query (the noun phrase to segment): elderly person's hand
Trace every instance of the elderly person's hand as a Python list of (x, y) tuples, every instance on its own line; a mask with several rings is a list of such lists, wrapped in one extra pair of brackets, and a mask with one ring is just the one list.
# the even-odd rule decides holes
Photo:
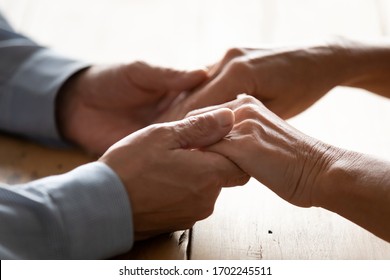
[(222, 187), (241, 185), (248, 181), (249, 177), (231, 161), (218, 154), (197, 149), (216, 143), (228, 133), (232, 128), (234, 121), (233, 113), (226, 108), (199, 115), (175, 122), (149, 126), (130, 135), (112, 146), (100, 159), (112, 168), (121, 178), (125, 186), (132, 206), (135, 232), (135, 239), (144, 239), (161, 233), (190, 228), (197, 221), (205, 218), (213, 212), (214, 205)]
[(361, 154), (341, 149), (327, 144), (308, 136), (297, 130), (266, 108), (261, 102), (254, 98), (243, 94), (237, 100), (221, 105), (194, 111), (191, 115), (208, 112), (221, 108), (229, 108), (235, 112), (235, 124), (231, 132), (221, 141), (206, 148), (206, 151), (218, 153), (228, 158), (237, 164), (242, 170), (268, 187), (285, 200), (298, 206), (307, 207), (315, 206), (326, 208), (339, 214), (364, 227), (380, 237), (390, 241), (390, 163)]
[(343, 39), (334, 42), (320, 45), (269, 49), (230, 49), (221, 61), (210, 67), (208, 80), (191, 94), (185, 93), (160, 117), (161, 122), (184, 117), (189, 111), (208, 106), (219, 104), (233, 100), (239, 94), (244, 92), (258, 99), (269, 109), (282, 118), (286, 119), (295, 116), (309, 107), (334, 87), (340, 85), (358, 87), (366, 89), (385, 96), (390, 97), (390, 83), (388, 78), (390, 74), (390, 44), (386, 42), (372, 43), (355, 42)]
[(205, 148), (208, 151), (212, 151), (225, 156), (233, 161), (247, 173), (271, 189), (284, 199), (298, 206), (310, 207), (316, 204), (318, 188), (313, 187), (319, 184), (326, 169), (338, 155), (337, 150), (298, 131), (269, 110), (258, 100), (248, 95), (239, 95), (236, 100), (217, 106), (195, 110), (189, 114), (195, 116), (200, 113), (211, 112), (215, 109), (228, 108), (234, 111), (235, 119), (235, 124), (231, 132), (220, 142)]
[(135, 62), (130, 64), (101, 66), (93, 66), (76, 74), (64, 84), (57, 99), (57, 113), (60, 132), (64, 138), (76, 144), (93, 153), (100, 154), (104, 153), (108, 147), (127, 135), (155, 122), (166, 109), (177, 95), (183, 91), (190, 90), (205, 80), (206, 76), (205, 70), (181, 71), (165, 68), (152, 66), (143, 62)]

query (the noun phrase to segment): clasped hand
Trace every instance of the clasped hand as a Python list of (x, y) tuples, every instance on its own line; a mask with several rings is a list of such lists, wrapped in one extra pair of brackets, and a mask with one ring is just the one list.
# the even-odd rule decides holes
[[(326, 164), (328, 147), (297, 131), (265, 107), (258, 99), (274, 111), (284, 117), (292, 116), (308, 107), (331, 88), (333, 84), (311, 82), (318, 88), (306, 86), (306, 90), (300, 90), (301, 77), (305, 77), (318, 68), (311, 60), (299, 59), (303, 54), (299, 51), (284, 51), (233, 49), (218, 63), (211, 67), (209, 73), (202, 70), (187, 72), (152, 66), (142, 62), (104, 67), (96, 65), (77, 74), (67, 82), (60, 92), (57, 102), (59, 128), (64, 137), (91, 152), (104, 155), (100, 158), (118, 174), (124, 184), (132, 207), (136, 239), (142, 239), (164, 232), (188, 228), (195, 222), (211, 214), (221, 187), (241, 185), (247, 182), (249, 174), (272, 189), (283, 198), (297, 205), (310, 206), (315, 204), (315, 194), (311, 186), (321, 178), (320, 166)], [(216, 107), (208, 107), (192, 113), (191, 117), (179, 121), (191, 110), (233, 100), (240, 92), (248, 92), (257, 99), (247, 96)], [(306, 76), (295, 71), (296, 67), (309, 72)], [(290, 107), (291, 99), (301, 100)], [(291, 92), (285, 94), (287, 87)]]
[(219, 142), (204, 148), (205, 151), (214, 152), (220, 154), (236, 163), (242, 170), (268, 187), (281, 197), (289, 202), (302, 207), (310, 207), (318, 204), (318, 198), (323, 178), (328, 166), (336, 159), (338, 154), (336, 149), (304, 134), (290, 125), (268, 109), (258, 100), (242, 93), (236, 100), (220, 105), (200, 109), (192, 112), (187, 116), (194, 116), (223, 108), (230, 108), (235, 114), (235, 123), (231, 131)]

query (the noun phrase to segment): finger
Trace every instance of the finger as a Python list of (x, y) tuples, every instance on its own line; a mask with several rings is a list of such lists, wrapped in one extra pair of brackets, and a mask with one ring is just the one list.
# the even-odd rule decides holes
[(205, 70), (201, 69), (190, 71), (181, 71), (164, 68), (161, 68), (162, 73), (163, 81), (161, 81), (165, 86), (165, 90), (187, 91), (189, 91), (201, 84), (201, 83), (207, 79), (207, 74)]
[[(156, 112), (160, 114), (166, 110), (170, 107), (175, 105), (175, 104), (180, 102), (182, 100), (187, 96), (187, 92), (180, 92), (180, 93), (177, 91), (171, 91), (167, 93), (165, 97), (161, 100), (156, 109)], [(172, 121), (174, 120), (169, 120)]]
[(186, 99), (184, 104), (185, 108), (189, 111), (210, 106), (215, 105), (221, 104), (235, 99), (238, 94), (242, 92), (242, 90), (239, 90), (240, 86), (236, 83), (227, 77), (221, 75), (211, 82), (192, 94)]
[(171, 142), (169, 147), (172, 149), (185, 148), (183, 149), (192, 148), (199, 148), (213, 144), (219, 141), (231, 131), (234, 123), (234, 115), (231, 110), (225, 108), (184, 119), (180, 121), (169, 123), (172, 135), (170, 135)]
[[(187, 174), (187, 178), (189, 181), (194, 180), (200, 184), (203, 181), (209, 182), (213, 182), (207, 190), (209, 196), (217, 191), (218, 188), (225, 187), (231, 187), (243, 185), (247, 183), (250, 177), (233, 162), (224, 156), (217, 153), (208, 151), (208, 147), (200, 149), (180, 151), (181, 158), (182, 162), (188, 163), (185, 170), (195, 170)], [(216, 199), (217, 193), (215, 197)]]
[(228, 108), (234, 111), (235, 110), (240, 106), (246, 102), (248, 102), (244, 100), (244, 97), (247, 97), (248, 95), (244, 93), (241, 93), (236, 96), (236, 99), (222, 104), (211, 106), (206, 107), (198, 109), (196, 109), (188, 113), (186, 116), (187, 117), (195, 116), (201, 114), (209, 112), (215, 110), (224, 108)]
[(196, 109), (188, 113), (187, 112), (186, 118), (196, 116), (201, 114), (208, 113), (208, 112), (224, 108), (227, 108), (233, 110), (234, 108), (233, 104), (231, 104), (235, 101), (231, 101), (226, 103), (218, 105), (210, 106), (199, 109)]
[(191, 90), (202, 82), (207, 78), (207, 74), (205, 70), (201, 69), (190, 71), (183, 71), (167, 68), (154, 66), (144, 62), (135, 62), (127, 65), (127, 70), (131, 81), (140, 87), (146, 89), (152, 90), (165, 91), (170, 90), (177, 91), (177, 95), (182, 91), (187, 90)]
[[(242, 180), (249, 179), (246, 174), (244, 169), (240, 165), (241, 157), (246, 156), (241, 154), (239, 148), (234, 140), (228, 140), (224, 139), (216, 143), (201, 149), (207, 152), (212, 152), (218, 154), (224, 158), (229, 160), (227, 161), (232, 165), (228, 167), (227, 163), (224, 163), (224, 169), (227, 170), (229, 169), (230, 174), (235, 174), (231, 177), (234, 181), (234, 178), (238, 179), (242, 178)], [(219, 166), (223, 166), (221, 162)]]
[(230, 162), (231, 166), (227, 166), (226, 164), (220, 166), (225, 166), (225, 168), (223, 172), (220, 176), (222, 179), (222, 181), (220, 185), (222, 187), (231, 187), (242, 186), (246, 184), (250, 179), (251, 177), (240, 169), (238, 166), (229, 160), (228, 161)]
[(248, 51), (253, 49), (245, 48), (231, 48), (226, 52), (224, 56), (220, 61), (209, 67), (208, 66), (209, 70), (208, 75), (211, 80), (213, 79), (220, 74), (223, 69), (229, 62), (238, 57), (245, 55)]
[[(229, 187), (240, 186), (245, 184), (250, 180), (250, 176), (243, 171), (239, 166), (229, 159), (223, 155), (213, 152), (214, 156), (212, 161), (209, 157), (209, 163), (214, 172), (219, 178), (219, 186), (224, 187)], [(207, 151), (206, 153), (212, 152), (208, 147), (202, 151)], [(219, 145), (219, 143), (224, 142), (224, 140), (211, 146)]]

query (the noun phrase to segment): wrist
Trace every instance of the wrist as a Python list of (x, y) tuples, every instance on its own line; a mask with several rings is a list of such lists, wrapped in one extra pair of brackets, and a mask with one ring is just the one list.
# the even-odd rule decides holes
[(346, 48), (347, 41), (343, 39), (339, 40), (341, 41), (310, 47), (307, 51), (309, 59), (314, 61), (317, 67), (317, 73), (321, 78), (321, 82), (326, 88), (331, 89), (339, 85), (343, 85), (353, 77), (356, 75), (355, 70), (355, 62), (351, 59), (347, 46)]
[(76, 134), (74, 130), (75, 126), (74, 121), (77, 121), (77, 116), (76, 112), (80, 106), (82, 90), (80, 90), (82, 86), (83, 80), (87, 68), (82, 70), (75, 73), (63, 84), (58, 93), (56, 100), (56, 118), (58, 130), (62, 138), (67, 141), (74, 143), (77, 143), (77, 139)]
[(335, 147), (333, 147), (324, 154), (325, 161), (326, 163), (320, 174), (318, 182), (313, 193), (313, 206), (321, 207), (323, 208), (332, 210), (336, 208), (339, 202), (337, 198), (342, 197), (349, 192), (346, 182), (351, 180), (347, 178), (351, 176), (349, 169), (359, 157), (358, 153), (345, 150)]
[(306, 170), (303, 174), (308, 174), (306, 181), (306, 183), (310, 185), (310, 206), (318, 207), (322, 207), (334, 196), (337, 189), (334, 188), (337, 184), (338, 177), (337, 172), (338, 166), (343, 160), (346, 155), (346, 151), (328, 144), (318, 141), (311, 148), (311, 152), (308, 158), (310, 162), (309, 164), (305, 164)]
[(369, 42), (356, 41), (345, 39), (341, 39), (338, 43), (333, 46), (339, 54), (340, 60), (344, 66), (340, 68), (344, 69), (343, 78), (340, 85), (344, 86), (359, 87), (371, 90), (370, 85), (371, 83), (381, 79), (387, 80), (390, 72), (390, 43), (384, 41), (376, 42), (373, 41)]
[(338, 40), (328, 43), (302, 47), (293, 51), (298, 57), (305, 58), (312, 72), (322, 79), (317, 81), (317, 88), (319, 83), (330, 89), (337, 86), (344, 86), (359, 87), (372, 90), (370, 83), (383, 79), (387, 82), (390, 72), (390, 42), (381, 41), (379, 42), (359, 42), (344, 38), (339, 38)]

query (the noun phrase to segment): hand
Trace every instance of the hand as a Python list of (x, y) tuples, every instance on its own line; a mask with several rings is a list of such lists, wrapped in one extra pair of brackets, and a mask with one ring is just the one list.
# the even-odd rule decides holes
[(151, 66), (142, 62), (136, 62), (131, 64), (107, 66), (94, 66), (77, 74), (66, 83), (61, 90), (57, 100), (57, 112), (60, 131), (64, 138), (79, 145), (92, 153), (102, 154), (110, 146), (127, 135), (152, 123), (165, 111), (172, 101), (180, 92), (194, 88), (206, 78), (206, 73), (202, 70), (187, 72)]
[(144, 239), (161, 233), (190, 228), (197, 220), (204, 219), (213, 212), (214, 205), (222, 186), (234, 186), (244, 184), (248, 181), (249, 177), (234, 164), (224, 157), (214, 153), (201, 151), (197, 149), (217, 142), (231, 130), (234, 120), (233, 114), (228, 108), (174, 122), (149, 126), (130, 135), (112, 146), (100, 159), (116, 171), (126, 187), (132, 207), (136, 239)]
[(206, 83), (189, 96), (184, 97), (162, 116), (162, 120), (168, 120), (183, 117), (191, 110), (234, 100), (239, 93), (245, 92), (259, 99), (269, 109), (284, 119), (292, 117), (308, 108), (331, 89), (345, 80), (348, 73), (345, 70), (344, 51), (341, 45), (334, 44), (321, 47), (295, 48), (289, 49), (230, 49), (220, 62), (210, 68), (209, 77)]
[(266, 108), (261, 102), (250, 96), (244, 95), (235, 100), (225, 104), (198, 110), (191, 113), (193, 116), (200, 113), (211, 112), (216, 109), (229, 108), (233, 110), (235, 115), (235, 124), (231, 132), (222, 141), (203, 149), (207, 151), (219, 153), (236, 163), (242, 170), (268, 187), (281, 197), (293, 204), (304, 207), (309, 207), (316, 204), (318, 192), (323, 179), (322, 175), (327, 172), (327, 168), (338, 156), (336, 149), (304, 134), (294, 128)]
[(229, 134), (221, 141), (203, 149), (206, 151), (219, 153), (233, 161), (245, 172), (254, 177), (290, 203), (303, 207), (315, 206), (324, 208), (336, 213), (365, 228), (381, 238), (390, 241), (390, 225), (388, 221), (390, 217), (390, 162), (367, 155), (331, 146), (305, 135), (292, 127), (286, 122), (267, 109), (261, 102), (250, 96), (241, 95), (238, 99), (225, 104), (193, 111), (190, 115), (194, 116), (222, 108), (229, 108), (233, 110), (235, 115), (235, 125)]

